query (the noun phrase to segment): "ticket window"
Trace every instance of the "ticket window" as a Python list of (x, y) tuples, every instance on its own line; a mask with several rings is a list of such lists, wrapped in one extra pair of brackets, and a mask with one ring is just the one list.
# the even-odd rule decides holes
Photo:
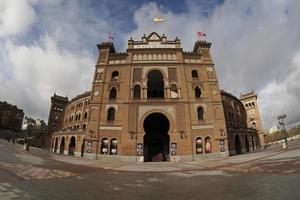
[(211, 153), (212, 151), (211, 142), (211, 138), (210, 137), (206, 137), (205, 140), (205, 153)]
[(117, 139), (112, 139), (111, 142), (110, 154), (115, 155), (117, 154), (117, 147), (118, 143), (117, 145)]
[(105, 138), (102, 140), (101, 147), (101, 154), (108, 154), (108, 144), (109, 142), (107, 138)]
[(202, 140), (200, 137), (198, 138), (196, 138), (196, 154), (202, 154), (203, 153)]

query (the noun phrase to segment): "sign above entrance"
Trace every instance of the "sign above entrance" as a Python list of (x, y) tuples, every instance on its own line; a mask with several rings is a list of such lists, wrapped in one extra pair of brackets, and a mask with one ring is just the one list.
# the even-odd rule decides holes
[(201, 129), (208, 129), (213, 128), (213, 125), (196, 125), (192, 126), (193, 131), (194, 130)]
[(132, 47), (136, 49), (145, 48), (175, 48), (175, 44), (161, 44), (161, 42), (148, 42), (148, 44), (141, 44), (135, 45)]

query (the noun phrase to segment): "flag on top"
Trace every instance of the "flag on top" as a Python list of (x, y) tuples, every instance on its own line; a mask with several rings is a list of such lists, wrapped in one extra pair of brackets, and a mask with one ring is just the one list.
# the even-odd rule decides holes
[(206, 34), (203, 32), (197, 32), (197, 36), (199, 37), (203, 37), (204, 36), (205, 38)]
[(154, 17), (154, 20), (153, 18), (154, 23), (159, 23), (164, 21), (165, 19), (162, 17)]

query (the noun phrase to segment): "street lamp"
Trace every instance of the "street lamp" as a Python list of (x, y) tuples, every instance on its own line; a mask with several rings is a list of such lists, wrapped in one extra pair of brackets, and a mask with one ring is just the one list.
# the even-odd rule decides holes
[(286, 118), (286, 114), (285, 114), (278, 116), (279, 126), (280, 124), (283, 128), (285, 139), (285, 146), (283, 147), (284, 149), (288, 147), (287, 138), (287, 133), (285, 128), (284, 119)]

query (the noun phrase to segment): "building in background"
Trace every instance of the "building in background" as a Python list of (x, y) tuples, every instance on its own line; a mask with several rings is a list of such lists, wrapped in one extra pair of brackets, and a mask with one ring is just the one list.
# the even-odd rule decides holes
[[(112, 42), (106, 42), (98, 45), (99, 55), (92, 80), (91, 91), (79, 95), (70, 101), (66, 98), (55, 94), (51, 99), (51, 107), (49, 117), (49, 133), (51, 133), (51, 151), (58, 153), (100, 159), (115, 159), (145, 161), (168, 161), (191, 160), (219, 157), (225, 157), (236, 152), (236, 146), (231, 147), (227, 144), (234, 144), (238, 134), (240, 149), (237, 153), (255, 149), (258, 144), (255, 129), (247, 129), (246, 112), (241, 102), (235, 97), (226, 93), (221, 94), (215, 69), (210, 52), (211, 43), (204, 41), (196, 41), (192, 52), (184, 52), (178, 38), (169, 41), (165, 35), (161, 36), (154, 32), (147, 36), (143, 36), (138, 42), (132, 39), (128, 40), (128, 47), (125, 53), (117, 53)], [(227, 98), (233, 100), (240, 110), (241, 119), (233, 120), (224, 116), (224, 109), (228, 107), (223, 105)], [(241, 130), (237, 130), (230, 127), (230, 123), (240, 126)], [(234, 109), (234, 115), (239, 111)]]
[(255, 127), (251, 126), (247, 123), (248, 118), (246, 110), (243, 104), (240, 99), (229, 93), (222, 90), (221, 93), (224, 110), (224, 112), (228, 137), (228, 141), (229, 151), (230, 155), (240, 154), (246, 152), (253, 151), (260, 148), (261, 142), (260, 144), (260, 139), (258, 135), (258, 132)]
[(54, 94), (55, 95), (51, 97), (51, 105), (48, 120), (48, 129), (47, 133), (44, 137), (45, 148), (48, 149), (50, 149), (51, 143), (51, 134), (56, 131), (60, 130), (62, 127), (62, 123), (64, 112), (65, 107), (68, 102), (69, 102), (67, 97), (65, 97)]
[(0, 128), (19, 132), (21, 131), (24, 115), (24, 114), (23, 110), (14, 105), (12, 105), (4, 101), (5, 102), (0, 102)]
[(272, 134), (278, 132), (279, 130), (278, 126), (274, 125), (269, 129), (269, 134)]
[(264, 145), (264, 135), (263, 126), (262, 126), (260, 113), (257, 98), (257, 94), (252, 91), (252, 92), (240, 95), (240, 99), (246, 109), (247, 115), (247, 121), (248, 127), (251, 127), (257, 130), (258, 134), (260, 139), (261, 145)]

